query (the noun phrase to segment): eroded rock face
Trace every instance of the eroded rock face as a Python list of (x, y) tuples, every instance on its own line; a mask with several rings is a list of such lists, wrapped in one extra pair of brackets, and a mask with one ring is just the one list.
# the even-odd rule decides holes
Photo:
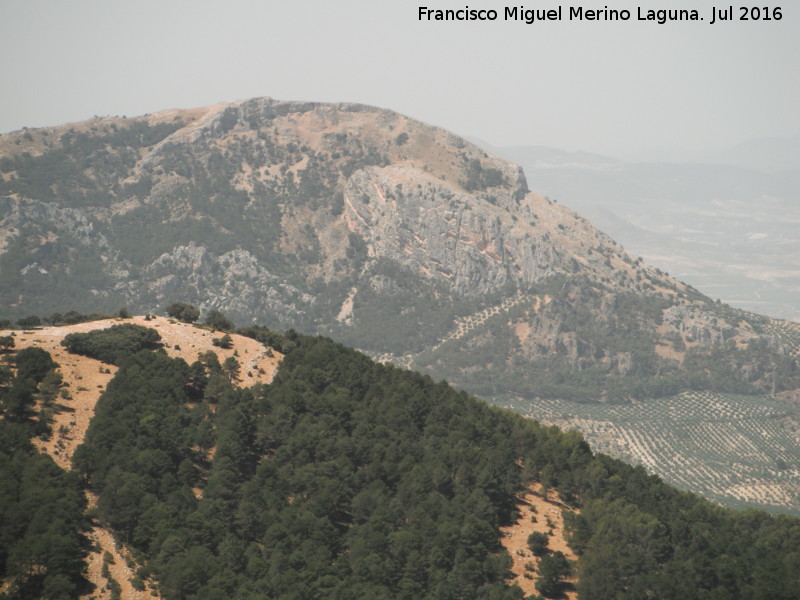
[[(216, 308), (242, 313), (257, 307), (263, 311), (268, 311), (287, 321), (297, 317), (298, 306), (314, 304), (314, 298), (287, 284), (271, 273), (247, 250), (238, 249), (216, 256), (203, 246), (191, 244), (174, 248), (172, 252), (163, 254), (145, 269), (150, 292), (159, 298), (175, 297), (180, 295), (201, 296), (208, 295), (211, 300), (200, 305), (205, 309)], [(295, 301), (286, 303), (287, 298)]]
[[(418, 175), (413, 169), (403, 167), (371, 167), (353, 175), (345, 184), (345, 204), (349, 227), (366, 240), (372, 257), (392, 259), (429, 278), (443, 281), (460, 294), (475, 295), (491, 293), (509, 284), (528, 285), (556, 272), (570, 272), (571, 266), (565, 252), (558, 252), (558, 245), (566, 245), (560, 237), (572, 240), (582, 237), (596, 243), (595, 232), (577, 231), (572, 227), (564, 227), (562, 236), (552, 236), (529, 224), (535, 221), (536, 207), (548, 202), (529, 193), (517, 200), (514, 188), (501, 189), (498, 194), (486, 197), (476, 196)], [(528, 221), (527, 225), (516, 226), (520, 219)]]
[(724, 346), (728, 340), (733, 340), (741, 344), (745, 344), (750, 341), (761, 337), (748, 327), (740, 327), (731, 325), (723, 321), (720, 317), (709, 311), (690, 306), (682, 305), (670, 307), (664, 311), (663, 318), (670, 330), (680, 335), (687, 344), (695, 343), (707, 346)]
[(54, 202), (42, 202), (35, 199), (25, 198), (1, 197), (0, 202), (0, 213), (2, 220), (3, 247), (20, 235), (31, 235), (25, 228), (41, 226), (39, 245), (43, 245), (54, 240), (60, 235), (68, 235), (84, 246), (107, 249), (109, 245), (103, 234), (96, 228), (91, 211), (63, 207)]

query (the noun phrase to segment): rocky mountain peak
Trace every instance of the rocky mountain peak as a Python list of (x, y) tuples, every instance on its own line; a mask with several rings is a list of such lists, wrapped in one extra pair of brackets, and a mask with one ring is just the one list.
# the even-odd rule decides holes
[[(608, 376), (628, 378), (681, 373), (687, 354), (698, 350), (742, 353), (755, 342), (785, 358), (797, 351), (793, 329), (716, 305), (690, 288), (633, 257), (574, 212), (531, 190), (520, 167), (497, 157), (458, 136), (391, 111), (358, 104), (328, 104), (260, 98), (189, 110), (170, 110), (134, 118), (96, 118), (83, 123), (17, 132), (0, 137), (0, 294), (10, 319), (64, 309), (63, 298), (71, 298), (81, 310), (113, 311), (122, 306), (149, 312), (178, 300), (227, 311), (236, 321), (325, 333), (401, 364), (413, 365), (490, 394), (481, 374), (486, 365), (514, 381), (503, 390), (533, 394), (532, 381), (596, 369)], [(732, 377), (773, 386), (779, 369), (726, 353)]]

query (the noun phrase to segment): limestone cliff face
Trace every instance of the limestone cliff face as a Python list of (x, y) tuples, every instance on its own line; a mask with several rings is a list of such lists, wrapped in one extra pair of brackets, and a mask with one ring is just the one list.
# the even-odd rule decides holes
[[(578, 215), (531, 190), (521, 169), (446, 131), (386, 110), (360, 105), (278, 101), (262, 98), (190, 110), (172, 110), (133, 119), (97, 118), (83, 123), (0, 135), (0, 304), (8, 309), (1, 317), (17, 318), (69, 308), (155, 311), (178, 299), (225, 311), (240, 324), (255, 322), (327, 333), (364, 349), (422, 368), (445, 368), (453, 345), (464, 343), (480, 364), (482, 351), (500, 368), (523, 373), (527, 363), (582, 371), (593, 366), (624, 376), (643, 372), (659, 361), (681, 362), (688, 347), (744, 347), (752, 340), (766, 339), (768, 346), (786, 357), (796, 350), (783, 330), (721, 312), (698, 293), (636, 259)], [(475, 372), (477, 367), (455, 362), (446, 373)], [(637, 340), (635, 352), (626, 346), (626, 337)]]
[(608, 250), (607, 257), (621, 265), (623, 255), (620, 248), (573, 213), (533, 193), (519, 194), (525, 188), (509, 186), (481, 194), (473, 194), (404, 165), (367, 168), (349, 178), (343, 191), (348, 228), (360, 234), (367, 242), (371, 256), (391, 258), (430, 278), (445, 281), (458, 293), (471, 295), (491, 293), (510, 285), (526, 286), (556, 273), (588, 272), (595, 276), (610, 275), (613, 267), (604, 264), (600, 254), (593, 260), (589, 249)]

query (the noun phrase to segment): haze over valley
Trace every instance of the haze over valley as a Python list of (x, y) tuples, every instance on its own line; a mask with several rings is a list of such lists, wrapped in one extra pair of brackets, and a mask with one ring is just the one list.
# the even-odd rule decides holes
[(797, 299), (800, 294), (800, 197), (800, 137), (755, 140), (727, 150), (710, 153), (692, 162), (663, 161), (629, 162), (582, 152), (568, 152), (546, 147), (508, 147), (495, 150), (502, 156), (523, 166), (529, 181), (536, 182), (539, 191), (576, 210), (630, 251), (709, 295), (739, 308), (799, 322), (800, 316)]

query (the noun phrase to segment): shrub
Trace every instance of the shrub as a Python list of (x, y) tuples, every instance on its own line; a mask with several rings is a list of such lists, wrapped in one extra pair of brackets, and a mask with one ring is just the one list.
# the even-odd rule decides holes
[(156, 330), (138, 325), (126, 323), (99, 330), (95, 330), (85, 333), (74, 333), (67, 335), (61, 343), (70, 352), (94, 358), (107, 363), (116, 364), (124, 357), (144, 349), (154, 349), (162, 338)]
[(229, 334), (225, 334), (220, 338), (216, 338), (212, 339), (212, 345), (223, 348), (228, 349), (232, 347), (232, 339)]
[(192, 305), (182, 302), (175, 302), (166, 308), (167, 315), (171, 317), (187, 323), (193, 323), (199, 319), (200, 315), (200, 311)]
[(547, 534), (540, 532), (532, 532), (528, 538), (527, 541), (529, 549), (537, 556), (544, 556), (548, 551), (549, 538)]
[(235, 325), (222, 313), (218, 310), (214, 309), (208, 313), (205, 320), (205, 324), (217, 330), (226, 331), (230, 331), (234, 329)]

